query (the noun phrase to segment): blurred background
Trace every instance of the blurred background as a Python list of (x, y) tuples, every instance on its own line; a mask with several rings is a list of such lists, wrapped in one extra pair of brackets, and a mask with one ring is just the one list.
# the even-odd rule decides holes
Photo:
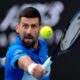
[[(4, 57), (6, 54), (7, 49), (9, 44), (14, 41), (16, 35), (15, 31), (15, 27), (17, 20), (17, 16), (22, 9), (29, 6), (32, 6), (36, 8), (40, 11), (42, 19), (42, 24), (45, 25), (50, 25), (53, 29), (57, 35), (58, 36), (60, 36), (63, 32), (64, 34), (65, 27), (66, 29), (69, 25), (69, 23), (71, 19), (76, 12), (80, 10), (80, 0), (4, 0), (0, 1), (0, 57)], [(66, 55), (61, 56), (56, 60), (55, 61), (51, 66), (51, 69), (50, 80), (78, 80), (76, 79), (80, 80), (80, 43), (80, 39), (74, 49), (69, 52), (69, 54), (64, 54)], [(49, 42), (48, 40), (49, 50), (49, 57), (53, 52), (53, 50), (55, 46), (54, 45), (54, 41), (52, 38)], [(4, 72), (5, 68), (1, 68), (3, 69), (0, 69), (0, 80), (4, 80)]]

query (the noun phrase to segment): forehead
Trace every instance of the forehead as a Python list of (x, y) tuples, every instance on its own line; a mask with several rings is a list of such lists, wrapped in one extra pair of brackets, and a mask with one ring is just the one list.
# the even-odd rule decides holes
[(37, 18), (30, 18), (22, 17), (21, 19), (21, 23), (29, 23), (34, 24), (35, 23), (39, 23), (39, 18), (35, 17)]

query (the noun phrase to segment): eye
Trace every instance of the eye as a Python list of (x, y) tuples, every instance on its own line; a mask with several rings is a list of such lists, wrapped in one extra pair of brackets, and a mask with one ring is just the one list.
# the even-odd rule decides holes
[(24, 24), (23, 27), (24, 28), (26, 29), (30, 26), (28, 24)]
[(32, 24), (31, 27), (34, 28), (38, 27), (38, 24)]

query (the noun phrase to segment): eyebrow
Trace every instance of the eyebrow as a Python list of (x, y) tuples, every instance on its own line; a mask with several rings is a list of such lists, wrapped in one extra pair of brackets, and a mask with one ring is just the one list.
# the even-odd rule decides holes
[(38, 24), (40, 23), (36, 23), (30, 24), (22, 22), (22, 24), (28, 24), (29, 25)]

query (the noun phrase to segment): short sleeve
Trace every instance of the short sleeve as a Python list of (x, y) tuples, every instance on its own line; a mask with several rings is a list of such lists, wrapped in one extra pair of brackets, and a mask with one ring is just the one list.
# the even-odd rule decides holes
[(1, 57), (0, 60), (0, 68), (2, 68), (2, 63), (1, 65), (2, 59)]
[(23, 47), (19, 45), (15, 46), (14, 46), (9, 49), (9, 51), (10, 55), (9, 53), (10, 61), (10, 66), (14, 68), (17, 68), (15, 67), (15, 63), (20, 57), (24, 56), (27, 56), (28, 55), (27, 50)]

